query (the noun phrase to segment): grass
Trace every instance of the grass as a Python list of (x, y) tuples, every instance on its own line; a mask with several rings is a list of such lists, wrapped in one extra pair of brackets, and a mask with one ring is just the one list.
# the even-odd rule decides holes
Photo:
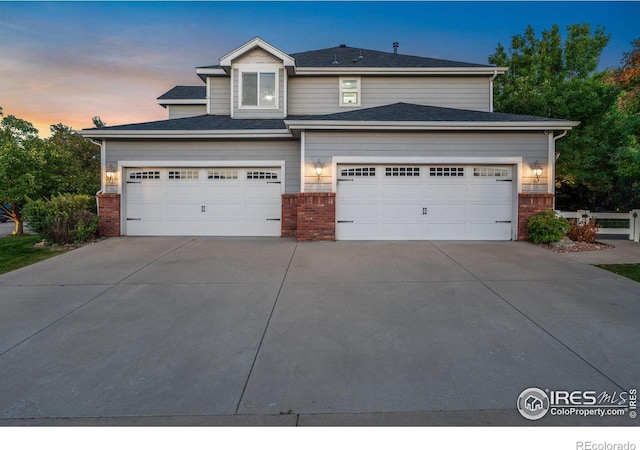
[(52, 257), (68, 251), (68, 249), (64, 248), (34, 247), (34, 244), (42, 240), (38, 235), (30, 235), (32, 236), (8, 237), (0, 238), (0, 274), (6, 273), (17, 269)]
[(640, 282), (640, 264), (636, 263), (637, 264), (610, 264), (598, 265), (596, 266), (609, 271), (626, 277), (638, 282)]

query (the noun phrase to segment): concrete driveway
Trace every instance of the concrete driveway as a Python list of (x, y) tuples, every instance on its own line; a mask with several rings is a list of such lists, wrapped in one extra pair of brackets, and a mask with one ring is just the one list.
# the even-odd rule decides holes
[[(629, 416), (600, 418), (550, 417), (533, 422), (522, 418), (515, 408), (518, 395), (526, 388), (617, 392), (640, 387), (640, 284), (589, 265), (571, 255), (556, 254), (522, 242), (366, 242), (300, 243), (286, 239), (112, 238), (0, 277), (0, 425), (485, 425), (561, 425), (566, 424), (637, 425)], [(640, 260), (640, 245), (624, 242), (624, 258)]]

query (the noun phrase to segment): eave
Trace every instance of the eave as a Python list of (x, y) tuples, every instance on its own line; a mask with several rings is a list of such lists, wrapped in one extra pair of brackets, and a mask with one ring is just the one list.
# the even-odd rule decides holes
[(397, 131), (537, 131), (560, 130), (570, 130), (580, 122), (564, 121), (494, 122), (432, 121), (355, 121), (309, 120), (284, 120), (287, 127), (292, 130), (347, 130), (374, 131), (378, 130)]
[(338, 66), (334, 67), (295, 67), (295, 75), (333, 75), (348, 74), (379, 75), (414, 75), (473, 76), (490, 76), (503, 74), (509, 69), (506, 67), (341, 67)]
[(291, 132), (287, 129), (271, 130), (264, 129), (244, 130), (110, 130), (93, 129), (89, 130), (82, 130), (80, 133), (83, 137), (95, 139), (101, 138), (106, 139), (275, 139), (292, 138)]

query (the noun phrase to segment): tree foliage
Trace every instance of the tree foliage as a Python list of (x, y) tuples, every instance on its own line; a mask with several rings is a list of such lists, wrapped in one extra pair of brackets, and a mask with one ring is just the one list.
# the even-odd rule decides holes
[[(40, 139), (37, 130), (29, 121), (9, 115), (0, 120), (0, 194), (0, 213), (15, 222), (14, 234), (23, 234), (23, 226), (22, 210), (29, 199), (48, 198), (57, 193), (69, 193), (93, 195), (99, 188), (100, 166), (99, 148), (68, 127), (61, 124), (51, 126), (52, 135), (46, 139)], [(0, 118), (3, 111), (0, 107)]]
[(494, 101), (496, 111), (567, 119), (581, 122), (567, 136), (557, 142), (557, 150), (560, 154), (556, 170), (558, 192), (557, 201), (558, 207), (567, 209), (605, 207), (610, 209), (631, 207), (635, 200), (632, 191), (620, 196), (616, 188), (627, 183), (626, 178), (638, 174), (630, 169), (629, 163), (636, 151), (638, 142), (633, 136), (636, 125), (634, 118), (619, 109), (619, 100), (624, 88), (621, 84), (611, 83), (607, 74), (596, 72), (601, 53), (610, 39), (602, 27), (596, 26), (593, 30), (589, 24), (567, 25), (564, 40), (556, 24), (538, 36), (530, 25), (523, 34), (513, 37), (508, 50), (500, 44), (489, 58), (489, 63), (509, 67), (507, 73), (496, 80), (494, 87)]

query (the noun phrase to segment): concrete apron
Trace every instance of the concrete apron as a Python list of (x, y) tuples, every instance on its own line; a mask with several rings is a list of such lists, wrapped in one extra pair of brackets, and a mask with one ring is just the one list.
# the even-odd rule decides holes
[(640, 300), (636, 282), (522, 242), (364, 242), (298, 243), (289, 239), (117, 238), (100, 242), (0, 277), (0, 425), (134, 425), (418, 425), (495, 424), (500, 425), (633, 424), (629, 417), (607, 418), (546, 417), (533, 423), (521, 417), (515, 407), (517, 396), (527, 387), (575, 390), (619, 391), (636, 387), (640, 358), (631, 343), (639, 339)]

